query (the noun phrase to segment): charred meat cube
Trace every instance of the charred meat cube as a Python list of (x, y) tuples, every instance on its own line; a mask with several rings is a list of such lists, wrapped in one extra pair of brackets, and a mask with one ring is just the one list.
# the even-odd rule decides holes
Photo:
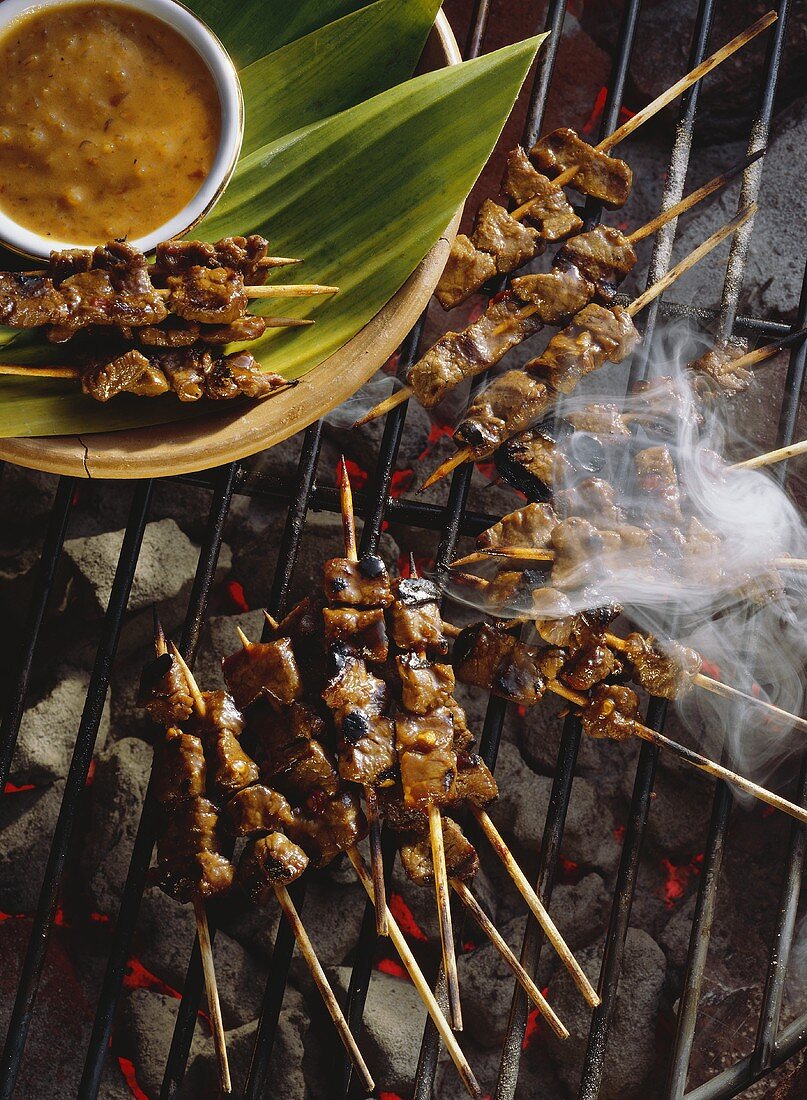
[(166, 318), (168, 309), (150, 281), (144, 261), (142, 265), (135, 267), (128, 273), (117, 272), (111, 269), (103, 270), (98, 268), (71, 276), (62, 282), (59, 291), (66, 301), (66, 316), (57, 322), (65, 331), (65, 336), (91, 326), (128, 326), (135, 327), (158, 324)]
[(465, 301), (469, 296), (477, 291), (496, 274), (497, 269), (494, 257), (476, 246), (469, 236), (458, 233), (451, 248), (448, 260), (436, 288), (435, 293), (443, 309), (449, 310)]
[(569, 325), (551, 339), (541, 356), (525, 365), (525, 369), (544, 374), (550, 385), (559, 392), (569, 394), (573, 392), (582, 377), (600, 368), (607, 362), (617, 363), (626, 359), (639, 339), (639, 335), (628, 312), (620, 306), (606, 307), (592, 302), (580, 311)]
[(474, 735), (468, 727), (466, 713), (453, 697), (446, 704), (452, 715), (454, 726), (454, 748), (457, 753), (470, 753), (475, 743)]
[[(475, 876), (479, 868), (478, 854), (457, 824), (451, 818), (443, 818), (443, 833), (446, 867), (449, 877), (468, 882)], [(399, 846), (402, 864), (408, 876), (417, 886), (434, 886), (434, 872), (429, 831), (425, 832), (416, 837), (407, 839)]]
[(313, 740), (322, 740), (325, 736), (325, 724), (318, 714), (306, 703), (296, 702), (280, 712), (267, 703), (257, 702), (250, 711), (250, 731), (254, 739), (254, 755), (259, 765), (263, 781), (271, 784), (274, 777), (285, 770), (306, 753), (309, 742)]
[(568, 653), (563, 649), (553, 646), (541, 650), (539, 654), (539, 666), (542, 674), (548, 682), (557, 681), (568, 659)]
[(287, 706), (301, 697), (303, 690), (302, 680), (291, 642), (287, 637), (264, 643), (250, 643), (222, 661), (222, 665), (225, 681), (237, 707), (243, 711), (258, 699), (264, 696), (276, 705)]
[(91, 270), (93, 263), (93, 251), (89, 249), (74, 248), (62, 250), (51, 250), (48, 268), (50, 276), (56, 286), (73, 275)]
[(613, 299), (616, 289), (633, 269), (637, 261), (636, 253), (628, 237), (615, 227), (599, 225), (591, 230), (577, 235), (562, 246), (554, 260), (561, 269), (571, 266), (597, 287), (598, 296), (608, 303)]
[(573, 268), (562, 270), (555, 268), (547, 273), (522, 276), (513, 280), (512, 285), (513, 292), (522, 303), (538, 307), (537, 316), (541, 317), (545, 324), (564, 324), (592, 301), (595, 291), (594, 285)]
[(734, 397), (748, 389), (753, 378), (753, 372), (742, 366), (736, 368), (735, 361), (747, 352), (747, 342), (740, 340), (730, 340), (717, 344), (698, 358), (687, 364), (687, 369), (695, 380), (696, 389), (700, 398), (713, 399), (720, 396)]
[(368, 661), (383, 663), (388, 657), (388, 644), (384, 611), (379, 608), (367, 610), (361, 610), (350, 607), (344, 608), (327, 608), (323, 610), (324, 633), (326, 641), (332, 644), (336, 642), (341, 643), (348, 652)]
[(331, 862), (337, 855), (358, 843), (367, 834), (366, 820), (354, 795), (343, 789), (335, 798), (322, 798), (316, 813), (296, 815), (294, 826), (289, 829), (289, 833), (305, 852), (314, 867), (322, 867)]
[(253, 902), (259, 905), (265, 904), (273, 894), (276, 886), (285, 886), (296, 880), (307, 868), (309, 861), (304, 851), (282, 833), (274, 832), (269, 835), (255, 841), (246, 847), (239, 861), (235, 876), (236, 883)]
[(544, 382), (523, 370), (513, 369), (502, 373), (472, 401), (463, 419), (454, 431), (455, 443), (473, 448), (476, 456), (483, 457), (491, 453), (511, 436), (524, 430), (544, 416), (554, 397)]
[(553, 645), (567, 647), (572, 655), (585, 645), (602, 642), (610, 625), (622, 612), (622, 608), (617, 604), (612, 603), (554, 619), (544, 620), (536, 619), (536, 628), (543, 639)]
[(589, 404), (578, 410), (568, 412), (567, 417), (577, 431), (590, 433), (597, 436), (606, 441), (614, 441), (630, 438), (631, 432), (617, 404), (608, 402)]
[(188, 268), (175, 275), (169, 275), (165, 280), (169, 292), (167, 300), (171, 312), (187, 320), (210, 324), (228, 324), (235, 321), (246, 312), (248, 301), (242, 276), (233, 270), (225, 268), (206, 268), (197, 266)]
[(506, 209), (486, 198), (481, 205), (477, 215), (474, 230), (471, 238), (475, 246), (494, 257), (498, 273), (506, 273), (514, 270), (544, 251), (546, 246), (535, 229), (512, 218)]
[(527, 569), (521, 570), (509, 570), (502, 567), (491, 581), (485, 592), (485, 600), (488, 607), (496, 610), (519, 611), (530, 611), (533, 606), (533, 591), (542, 586), (546, 575), (538, 570)]
[(221, 854), (222, 838), (219, 816), (215, 806), (207, 798), (190, 798), (175, 806), (168, 819), (167, 827), (158, 841), (156, 879), (164, 890), (181, 901), (189, 901), (195, 894), (205, 899), (226, 891), (232, 883), (233, 869), (231, 863)]
[(292, 810), (287, 799), (277, 791), (260, 783), (255, 783), (240, 790), (227, 801), (223, 811), (223, 816), (231, 832), (236, 836), (256, 837), (288, 826), (292, 821)]
[(260, 316), (248, 313), (225, 325), (210, 325), (200, 326), (199, 337), (204, 343), (219, 346), (237, 342), (250, 342), (258, 339), (265, 333), (268, 326), (267, 320)]
[(268, 242), (257, 233), (248, 237), (238, 236), (224, 238), (214, 243), (173, 239), (157, 245), (155, 273), (158, 278), (164, 278), (169, 274), (178, 274), (192, 267), (229, 268), (237, 272), (250, 284), (262, 283), (269, 269), (262, 266), (262, 262), (268, 254)]
[(319, 740), (311, 740), (306, 743), (306, 750), (295, 757), (294, 761), (285, 768), (274, 775), (273, 782), (289, 799), (295, 805), (303, 805), (312, 795), (332, 797), (338, 793), (340, 784), (335, 760)]
[(674, 642), (667, 642), (662, 649), (653, 635), (645, 637), (637, 633), (630, 633), (626, 639), (625, 655), (631, 666), (632, 678), (652, 696), (673, 700), (690, 689), (701, 666), (701, 657), (694, 650)]
[(555, 551), (555, 558), (552, 569), (552, 585), (562, 589), (581, 587), (593, 579), (602, 575), (603, 569), (602, 555), (603, 551), (603, 540), (597, 528), (583, 518), (572, 517), (561, 522), (552, 532), (552, 544)]
[(335, 558), (326, 562), (323, 571), (323, 582), (325, 595), (330, 603), (357, 608), (376, 608), (389, 606), (393, 599), (389, 575), (382, 559), (375, 555), (365, 555), (357, 563), (345, 558)]
[(158, 801), (164, 806), (171, 806), (191, 798), (202, 798), (206, 793), (206, 764), (203, 746), (200, 739), (177, 728), (168, 728), (164, 741), (159, 741), (155, 749), (154, 773), (155, 793)]
[(458, 752), (457, 757), (456, 798), (458, 802), (463, 801), (479, 808), (484, 808), (498, 797), (498, 788), (492, 773), (479, 755), (475, 753)]
[(427, 812), (420, 808), (409, 806), (405, 803), (402, 784), (398, 781), (378, 789), (378, 800), (379, 810), (386, 823), (396, 832), (403, 833), (418, 832), (416, 833), (428, 832), (429, 825)]
[(377, 714), (370, 714), (356, 709), (345, 716), (341, 725), (341, 737), (338, 749), (338, 760), (339, 774), (344, 780), (366, 786), (383, 785), (392, 781), (395, 773), (396, 762), (394, 725), (390, 718)]
[(396, 658), (396, 667), (401, 682), (402, 702), (404, 708), (414, 714), (424, 714), (440, 706), (445, 706), (448, 700), (452, 696), (455, 684), (453, 669), (450, 665), (430, 662), (427, 658), (416, 653), (407, 653)]
[(552, 529), (560, 522), (551, 505), (538, 503), (531, 503), (508, 514), (477, 537), (477, 546), (481, 548), (549, 548)]
[(464, 629), (455, 642), (452, 658), (457, 678), (464, 683), (486, 688), (501, 697), (525, 706), (532, 706), (541, 699), (545, 689), (545, 679), (540, 670), (538, 650), (487, 624), (481, 623)]
[(582, 220), (576, 215), (563, 190), (544, 175), (536, 171), (523, 148), (519, 146), (509, 152), (501, 188), (519, 207), (530, 201), (530, 206), (524, 217), (537, 226), (541, 239), (546, 242), (555, 242), (578, 232), (582, 227)]
[(559, 128), (540, 140), (530, 151), (530, 157), (537, 169), (551, 179), (572, 168), (576, 168), (576, 173), (568, 185), (580, 193), (597, 199), (610, 209), (622, 207), (629, 197), (632, 181), (632, 172), (627, 163), (595, 149), (570, 128)]
[(578, 517), (589, 520), (600, 528), (611, 528), (624, 524), (626, 517), (624, 510), (615, 503), (615, 488), (608, 482), (599, 478), (586, 478), (571, 488), (557, 492), (555, 496), (555, 506), (561, 518)]
[(424, 808), (432, 804), (443, 804), (454, 800), (457, 763), (453, 745), (453, 715), (447, 707), (441, 707), (425, 715), (413, 715), (399, 711), (395, 717), (395, 735), (404, 799), (407, 805)]
[(227, 692), (221, 690), (213, 692), (203, 692), (202, 697), (204, 701), (205, 712), (203, 716), (194, 715), (192, 724), (193, 730), (204, 742), (226, 731), (231, 733), (236, 739), (240, 738), (244, 728), (244, 719), (231, 696)]
[(333, 660), (334, 673), (327, 682), (321, 696), (334, 715), (337, 725), (340, 726), (345, 716), (355, 711), (360, 711), (368, 715), (378, 715), (384, 710), (388, 697), (388, 690), (384, 681), (370, 673), (363, 660), (346, 654), (335, 646), (332, 650), (330, 656)]
[(130, 393), (136, 396), (155, 397), (169, 391), (170, 387), (166, 374), (137, 349), (131, 349), (110, 358), (90, 358), (82, 369), (81, 380), (82, 392), (96, 400), (103, 403), (122, 393)]
[(49, 324), (64, 324), (68, 318), (68, 306), (64, 297), (49, 278), (25, 272), (2, 272), (0, 276), (0, 323), (17, 328), (29, 328)]
[(586, 691), (610, 676), (621, 673), (623, 667), (609, 647), (592, 640), (577, 648), (574, 654), (568, 659), (558, 677), (563, 683), (577, 691)]
[[(524, 300), (512, 292), (505, 292), (490, 303), (480, 318), (461, 333), (447, 332), (433, 346), (407, 373), (406, 380), (420, 403), (426, 408), (433, 408), (456, 386), (494, 365), (514, 346), (540, 330), (545, 322), (539, 310), (525, 317)], [(556, 307), (548, 295), (545, 305), (548, 312), (555, 313)]]
[(428, 656), (442, 656), (448, 652), (448, 643), (444, 635), (442, 618), (439, 606), (439, 589), (430, 581), (424, 578), (403, 578), (395, 584), (395, 599), (388, 609), (391, 638), (399, 649), (410, 651), (416, 650), (425, 652)]
[(505, 477), (519, 487), (526, 487), (528, 491), (533, 491), (536, 481), (545, 490), (551, 489), (557, 484), (565, 484), (574, 473), (574, 468), (556, 442), (539, 428), (519, 434), (510, 440), (497, 452), (496, 463)]
[(655, 517), (676, 523), (682, 521), (681, 500), (677, 473), (671, 454), (666, 446), (657, 446), (648, 448), (637, 453), (634, 459), (638, 486), (648, 499), (648, 503)]
[(148, 712), (153, 721), (166, 726), (184, 723), (190, 716), (193, 709), (193, 702), (184, 672), (178, 663), (170, 653), (165, 653), (146, 665), (142, 672), (137, 704)]
[(214, 738), (207, 738), (205, 745), (205, 752), (209, 775), (209, 785), (218, 797), (225, 799), (245, 787), (257, 782), (260, 777), (258, 765), (243, 749), (231, 731), (224, 729)]
[(582, 729), (588, 736), (599, 739), (625, 740), (633, 735), (639, 708), (638, 696), (629, 688), (617, 685), (599, 684), (592, 692), (589, 700), (581, 714)]
[(573, 605), (567, 596), (557, 590), (547, 586), (543, 586), (532, 590), (532, 612), (535, 617), (535, 626), (540, 636), (545, 640), (557, 645), (565, 644), (555, 638), (554, 632), (559, 629), (565, 631), (565, 619), (573, 614)]

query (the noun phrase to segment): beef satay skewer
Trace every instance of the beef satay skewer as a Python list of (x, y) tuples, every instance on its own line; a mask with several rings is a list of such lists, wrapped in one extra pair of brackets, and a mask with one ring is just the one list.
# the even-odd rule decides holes
[[(658, 97), (635, 114), (620, 127), (594, 147), (596, 152), (607, 152), (623, 141), (687, 90), (760, 34), (777, 20), (778, 14), (772, 10), (764, 15), (664, 91)], [(551, 181), (562, 186), (570, 182), (578, 171), (575, 165)], [(530, 205), (528, 201), (510, 214), (517, 219), (527, 212)]]
[[(738, 230), (756, 212), (757, 206), (755, 202), (736, 215), (731, 220), (710, 236), (655, 283), (650, 286), (624, 310), (632, 318), (663, 293), (679, 278), (694, 266), (727, 237)], [(429, 488), (464, 463), (483, 457), (477, 448), (464, 446), (438, 467), (424, 482), (420, 491)], [(522, 313), (523, 317), (535, 311), (538, 307), (530, 304)]]
[[(226, 1094), (231, 1093), (232, 1088), (221, 1008), (206, 910), (202, 899), (197, 895), (193, 900), (197, 934), (203, 969), (213, 1041), (221, 1089)], [(187, 665), (176, 647), (172, 644), (171, 653), (183, 671), (196, 709), (203, 716), (205, 712), (205, 702)], [(160, 625), (155, 623), (155, 648), (158, 658), (168, 652), (165, 636)]]
[[(451, 568), (480, 561), (500, 559), (536, 563), (552, 563), (555, 559), (555, 551), (550, 549), (523, 547), (495, 547), (482, 549), (452, 563)], [(800, 559), (784, 556), (772, 560), (770, 567), (780, 570), (803, 571), (807, 570), (807, 559)], [(480, 581), (483, 586), (489, 583), (482, 578), (475, 578), (470, 574), (456, 574), (458, 578), (469, 583)], [(798, 454), (807, 449), (807, 443), (793, 445), (799, 449), (792, 452)], [(792, 456), (788, 454), (776, 460), (780, 461)]]
[[(316, 284), (262, 284), (244, 286), (243, 291), (249, 299), (283, 298), (292, 298), (334, 294), (339, 292), (339, 286)], [(168, 289), (158, 288), (155, 292), (159, 297), (170, 298), (172, 291)]]
[[(310, 971), (315, 984), (332, 1019), (344, 1046), (369, 1090), (374, 1090), (374, 1082), (342, 1010), (330, 985), (297, 910), (285, 885), (274, 883), (273, 888), (279, 904), (287, 918), (294, 935), (297, 946)], [(195, 711), (200, 717), (204, 717), (206, 710), (205, 700), (192, 673), (176, 647), (172, 645), (172, 653), (184, 672), (193, 701)]]
[[(374, 891), (374, 897), (380, 900), (375, 906), (376, 933), (381, 936), (388, 936), (386, 892), (381, 834), (381, 823), (379, 813), (377, 795), (374, 787), (367, 785), (364, 789)], [(345, 555), (352, 562), (358, 561), (355, 522), (351, 484), (344, 455), (342, 455), (340, 470), (340, 499)]]
[[(654, 233), (727, 183), (737, 174), (762, 155), (761, 150), (748, 157), (738, 166), (718, 176), (655, 217), (625, 238), (628, 243), (637, 242)], [(411, 386), (405, 384), (354, 422), (353, 428), (361, 426), (389, 412), (413, 395), (414, 391)], [(518, 317), (527, 318), (535, 313), (539, 307), (530, 304), (519, 311)], [(481, 363), (474, 373), (480, 373), (492, 364)], [(463, 380), (473, 377), (473, 373), (465, 373)]]
[[(807, 733), (807, 720), (762, 699), (713, 678), (701, 672), (697, 672), (692, 679), (692, 683), (703, 690), (725, 698), (736, 699), (764, 711), (783, 724)], [(554, 552), (541, 550), (533, 551), (522, 548), (517, 548), (510, 552), (502, 548), (489, 553), (502, 557), (541, 562), (553, 559)], [(483, 592), (491, 582), (467, 573), (456, 574), (456, 579)], [(606, 644), (623, 653), (627, 650), (627, 642), (615, 635), (608, 633), (604, 636)], [(791, 560), (784, 558), (773, 563), (774, 568), (787, 568)], [(486, 557), (490, 556), (487, 551), (480, 551)], [(807, 564), (796, 559), (796, 564)]]

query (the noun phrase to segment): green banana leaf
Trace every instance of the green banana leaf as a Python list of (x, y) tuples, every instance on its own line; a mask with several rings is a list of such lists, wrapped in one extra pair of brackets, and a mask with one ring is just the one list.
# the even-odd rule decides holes
[[(266, 367), (297, 378), (349, 340), (391, 298), (446, 226), (489, 156), (540, 42), (539, 37), (462, 65), (427, 74), (387, 90), (364, 102), (263, 145), (244, 157), (226, 194), (198, 232), (209, 240), (228, 233), (265, 232), (277, 254), (305, 256), (305, 280), (337, 283), (342, 291), (333, 298), (262, 303), (263, 311), (311, 317), (318, 323), (302, 330), (270, 330), (255, 352)], [(71, 383), (0, 378), (0, 436), (78, 434), (171, 421), (211, 410), (168, 402), (118, 399), (100, 406), (82, 396)], [(4, 349), (2, 359), (35, 361), (43, 350), (35, 340)]]
[(192, 0), (188, 5), (214, 30), (239, 66), (245, 66), (261, 57), (366, 5), (367, 0)]

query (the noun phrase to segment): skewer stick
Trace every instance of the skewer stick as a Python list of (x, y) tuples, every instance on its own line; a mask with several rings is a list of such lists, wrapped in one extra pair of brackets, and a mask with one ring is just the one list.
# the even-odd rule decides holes
[(597, 1007), (600, 1003), (600, 998), (574, 956), (531, 885), (513, 856), (485, 809), (471, 805), (471, 809), (485, 835), (553, 947), (570, 974), (584, 998), (591, 1007)]
[[(660, 748), (671, 752), (685, 763), (714, 777), (730, 784), (794, 818), (802, 823), (807, 825), (807, 810), (775, 794), (687, 747), (640, 723), (634, 721), (633, 726), (634, 735)], [(587, 705), (588, 698), (583, 694), (567, 689), (554, 680), (547, 684), (548, 689), (580, 707)]]
[(748, 352), (732, 361), (732, 368), (752, 366), (776, 355), (781, 351), (803, 340), (807, 334), (807, 327), (803, 327), (778, 340)]
[[(225, 1035), (215, 972), (212, 947), (207, 916), (203, 901), (197, 893), (193, 900), (197, 935), (203, 968), (210, 1020), (221, 1089), (226, 1095), (232, 1091)], [(170, 651), (184, 673), (195, 709), (201, 718), (206, 715), (206, 704), (194, 676), (173, 641), (170, 645)], [(168, 652), (165, 635), (155, 613), (155, 647), (158, 656)]]
[(449, 1011), (454, 1031), (462, 1031), (463, 1027), (453, 930), (450, 908), (449, 886), (446, 866), (441, 813), (438, 805), (429, 803), (429, 827), (443, 962), (449, 1003)]
[(479, 904), (477, 900), (465, 883), (453, 877), (450, 881), (452, 887), (515, 976), (521, 986), (560, 1039), (566, 1039), (570, 1036), (568, 1030), (543, 996), (528, 973), (502, 937), (498, 930)]
[[(469, 1095), (477, 1100), (481, 1100), (482, 1091), (431, 989), (415, 959), (393, 915), (387, 907), (386, 916), (392, 942), (398, 953), (444, 1044), (455, 1065)], [(347, 854), (361, 883), (373, 904), (377, 906), (372, 880), (362, 857), (357, 848), (347, 848)]]
[[(632, 317), (643, 309), (723, 241), (727, 237), (738, 229), (756, 213), (757, 203), (752, 203), (704, 241), (660, 279), (649, 287), (627, 307), (626, 312)], [(473, 461), (477, 456), (475, 449), (467, 446), (461, 448), (433, 471), (424, 481), (419, 491), (421, 492), (437, 483), (459, 466), (469, 461)], [(533, 305), (520, 312), (519, 316), (526, 317), (536, 312), (539, 307)]]
[(627, 307), (627, 312), (633, 317), (659, 296), (682, 275), (694, 266), (706, 255), (719, 245), (722, 241), (735, 232), (756, 213), (757, 203), (752, 203), (737, 214), (733, 218), (704, 241), (655, 283), (649, 287)]
[(354, 422), (353, 427), (354, 429), (363, 425), (384, 415), (405, 402), (413, 393), (411, 387), (405, 385), (368, 411), (368, 412)]
[(294, 265), (304, 262), (302, 258), (280, 257), (269, 257), (267, 256), (258, 262), (258, 268), (270, 268)]
[(194, 909), (196, 921), (196, 927), (202, 961), (213, 1040), (221, 1088), (225, 1094), (230, 1094), (232, 1089), (224, 1029), (215, 971), (207, 916), (202, 899), (197, 895), (194, 899)]
[(338, 1002), (315, 952), (314, 948), (285, 885), (276, 885), (274, 888), (277, 899), (292, 930), (298, 947), (311, 973), (318, 990), (339, 1034), (340, 1038), (354, 1065), (360, 1074), (367, 1090), (373, 1092), (375, 1085), (369, 1070), (350, 1029), (346, 1018)]
[[(384, 875), (383, 854), (381, 842), (381, 825), (375, 788), (368, 785), (364, 788), (366, 812), (368, 823), (372, 873), (373, 877), (374, 895), (380, 902), (375, 906), (376, 932), (379, 936), (388, 936), (386, 889)], [(340, 465), (340, 499), (345, 555), (349, 561), (356, 562), (358, 557), (352, 489), (345, 458), (342, 454)]]
[(763, 148), (747, 156), (733, 168), (719, 175), (699, 188), (628, 235), (628, 239), (633, 245), (651, 235), (725, 185), (764, 155), (767, 149)]
[(766, 467), (802, 454), (807, 453), (807, 440), (803, 440), (784, 447), (776, 449), (740, 462), (730, 465), (727, 469), (753, 469)]
[[(339, 293), (339, 286), (316, 284), (304, 284), (265, 284), (244, 286), (244, 291), (249, 299), (288, 298), (306, 297)], [(159, 296), (165, 298), (169, 297), (171, 293), (170, 289), (159, 288), (154, 291)]]

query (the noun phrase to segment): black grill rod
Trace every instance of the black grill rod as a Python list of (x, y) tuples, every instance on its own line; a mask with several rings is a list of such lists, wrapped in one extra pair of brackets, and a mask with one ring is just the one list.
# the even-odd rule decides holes
[(73, 477), (61, 477), (50, 512), (47, 529), (36, 571), (33, 593), (18, 652), (18, 662), (13, 691), (0, 726), (0, 798), (4, 792), (25, 706), (25, 699), (29, 687), (34, 657), (40, 631), (66, 534), (76, 482)]
[[(780, 908), (774, 934), (754, 1051), (752, 1055), (752, 1071), (759, 1074), (769, 1069), (774, 1052), (775, 1040), (781, 1014), (782, 1000), (802, 881), (807, 834), (803, 828), (791, 828), (785, 865), (785, 874), (780, 897)], [(779, 423), (777, 446), (785, 446), (793, 441), (797, 413), (801, 398), (807, 359), (807, 346), (803, 343), (790, 353), (782, 410)], [(807, 754), (803, 754), (799, 777), (798, 800), (803, 806), (807, 797)], [(796, 323), (803, 325), (807, 316), (807, 268), (806, 264)], [(784, 462), (775, 472), (781, 483), (785, 482), (788, 463)]]
[[(683, 96), (660, 211), (666, 211), (682, 198), (689, 166), (701, 81), (697, 81)], [(628, 380), (628, 392), (633, 384), (647, 377), (652, 340), (662, 303), (663, 295), (654, 300), (645, 314), (644, 335), (640, 351), (633, 359)], [(677, 218), (663, 227), (656, 235), (647, 278), (648, 287), (658, 281), (669, 269), (678, 223)], [(687, 72), (697, 67), (706, 57), (714, 17), (715, 0), (700, 0)]]
[[(777, 11), (778, 19), (769, 29), (769, 36), (764, 68), (765, 77), (758, 116), (752, 128), (746, 152), (750, 154), (765, 148), (768, 142), (782, 55), (784, 48), (790, 5), (790, 0), (780, 0)], [(754, 215), (733, 235), (720, 309), (718, 337), (725, 340), (732, 334), (743, 280), (748, 248), (755, 220)], [(759, 198), (765, 157), (761, 157), (747, 168), (743, 175), (738, 210), (744, 209)]]
[[(138, 917), (158, 827), (158, 809), (153, 791), (154, 774), (152, 770), (131, 854), (127, 876), (115, 925), (76, 1100), (95, 1100), (99, 1091), (107, 1052)], [(180, 649), (187, 663), (192, 667), (197, 653), (201, 628), (218, 562), (224, 527), (234, 489), (242, 473), (236, 463), (210, 472), (217, 486), (213, 494), (180, 642)]]
[(492, 0), (476, 0), (469, 24), (469, 28), (463, 53), (463, 59), (468, 60), (478, 57), (481, 52), (487, 29), (492, 4)]
[(138, 559), (151, 498), (152, 481), (135, 482), (127, 525), (102, 626), (94, 664), (68, 773), (58, 819), (54, 831), (48, 860), (19, 981), (0, 1067), (0, 1098), (10, 1100), (15, 1086), (33, 1013), (51, 930), (56, 912), (59, 890), (78, 812), (92, 757), (100, 721), (108, 689), (111, 669)]
[[(272, 953), (272, 964), (262, 1002), (260, 1015), (243, 1094), (244, 1100), (259, 1100), (263, 1095), (295, 943), (294, 935), (285, 916), (281, 916)], [(317, 422), (306, 430), (298, 464), (297, 479), (298, 489), (287, 517), (270, 596), (270, 613), (280, 617), (285, 609), (307, 514), (311, 501), (322, 439), (322, 422)], [(305, 876), (291, 887), (291, 896), (298, 910), (302, 908), (306, 889)]]
[(745, 1057), (713, 1078), (686, 1094), (685, 1100), (727, 1100), (738, 1095), (767, 1073), (781, 1066), (807, 1046), (807, 1013), (804, 1013), (781, 1031), (774, 1048), (769, 1070), (755, 1073), (751, 1067), (751, 1055)]
[[(691, 931), (683, 991), (679, 1001), (678, 1019), (670, 1058), (665, 1096), (672, 1100), (684, 1097), (716, 904), (716, 897), (733, 799), (732, 793), (724, 783), (718, 782), (715, 789), (712, 815)], [(790, 1), (780, 0), (777, 22), (773, 25), (766, 55), (760, 109), (749, 138), (748, 152), (755, 152), (767, 145)], [(718, 323), (718, 337), (725, 339), (733, 332), (753, 219), (733, 235), (722, 293)], [(759, 198), (764, 157), (748, 167), (744, 173), (738, 210)], [(773, 1022), (778, 983), (784, 981), (785, 972), (777, 966), (772, 954), (767, 989), (771, 999), (768, 1003), (769, 1024)], [(789, 390), (785, 394), (782, 410), (784, 416), (789, 404), (797, 407), (800, 391)], [(759, 1029), (768, 1030), (761, 1017)], [(767, 1037), (772, 1042), (772, 1030)]]

